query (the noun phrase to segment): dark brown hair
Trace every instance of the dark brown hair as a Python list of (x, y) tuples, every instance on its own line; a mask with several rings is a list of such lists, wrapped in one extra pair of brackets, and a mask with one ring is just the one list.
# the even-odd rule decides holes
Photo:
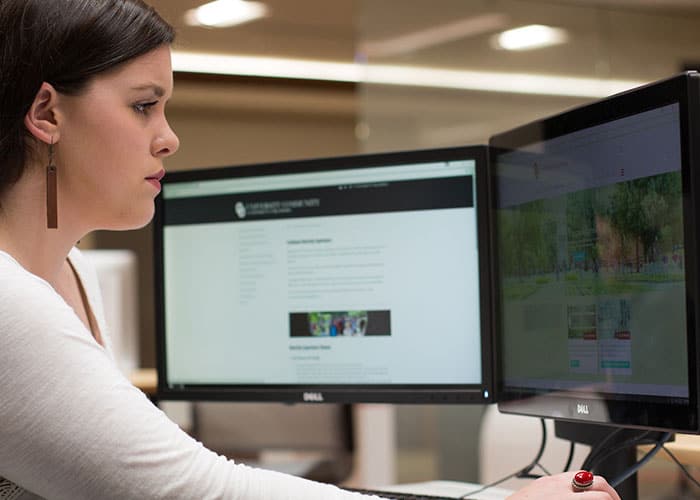
[(59, 92), (76, 96), (85, 89), (91, 78), (174, 40), (174, 29), (156, 13), (154, 9), (140, 0), (0, 0), (0, 195), (21, 177), (30, 152), (29, 134), (24, 125), (24, 119), (42, 83), (47, 81)]

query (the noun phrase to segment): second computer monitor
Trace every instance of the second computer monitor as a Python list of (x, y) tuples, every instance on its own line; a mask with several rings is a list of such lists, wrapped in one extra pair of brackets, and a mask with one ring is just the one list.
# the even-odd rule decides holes
[(484, 403), (492, 401), (492, 357), (488, 307), (486, 147), (471, 147), (394, 153), (178, 172), (165, 177), (162, 196), (158, 199), (155, 228), (158, 305), (159, 378), (161, 395), (173, 398), (324, 402)]
[(500, 367), (499, 407), (503, 411), (575, 421), (698, 433), (698, 276), (697, 255), (700, 115), (700, 76), (694, 72), (636, 89), (492, 137), (494, 195), (495, 306)]

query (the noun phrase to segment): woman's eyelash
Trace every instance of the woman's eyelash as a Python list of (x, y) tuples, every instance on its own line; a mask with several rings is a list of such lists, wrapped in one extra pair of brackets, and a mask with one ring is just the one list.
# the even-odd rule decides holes
[(159, 102), (157, 101), (151, 101), (153, 102), (139, 103), (133, 105), (133, 109), (138, 113), (143, 114), (147, 114), (150, 108), (154, 106)]

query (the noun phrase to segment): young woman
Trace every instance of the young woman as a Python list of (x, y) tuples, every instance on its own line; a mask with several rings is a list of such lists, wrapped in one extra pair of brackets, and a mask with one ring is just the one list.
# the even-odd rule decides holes
[[(120, 374), (113, 360), (95, 275), (73, 245), (89, 232), (98, 229), (124, 230), (144, 226), (151, 219), (163, 172), (163, 160), (178, 150), (178, 140), (165, 119), (165, 106), (173, 91), (170, 49), (174, 30), (140, 0), (0, 0), (0, 381), (0, 499), (207, 499), (211, 498), (327, 500), (362, 497), (334, 487), (238, 465), (205, 449), (171, 422)], [(513, 499), (538, 498), (618, 499), (613, 490), (598, 476), (586, 492), (573, 492), (570, 474), (547, 478), (514, 495)]]

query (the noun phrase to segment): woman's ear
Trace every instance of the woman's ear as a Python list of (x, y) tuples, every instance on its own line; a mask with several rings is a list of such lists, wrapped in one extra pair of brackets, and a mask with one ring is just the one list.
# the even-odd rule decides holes
[(58, 99), (58, 93), (50, 83), (43, 82), (24, 118), (24, 122), (27, 129), (35, 138), (48, 144), (58, 142), (59, 138), (59, 134), (55, 114), (55, 109)]

